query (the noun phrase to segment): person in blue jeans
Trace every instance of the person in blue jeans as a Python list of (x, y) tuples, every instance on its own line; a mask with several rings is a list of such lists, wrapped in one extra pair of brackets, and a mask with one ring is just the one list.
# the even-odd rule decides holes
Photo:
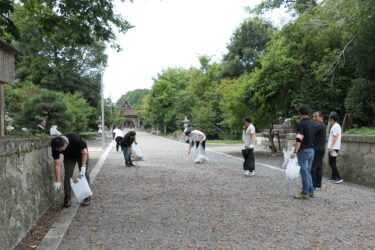
[(309, 115), (309, 109), (307, 105), (302, 105), (299, 109), (300, 122), (298, 123), (297, 130), (297, 134), (296, 138), (295, 149), (290, 158), (298, 157), (298, 163), (300, 166), (300, 171), (302, 182), (302, 189), (301, 193), (294, 196), (294, 198), (299, 199), (308, 199), (314, 197), (314, 193), (313, 182), (311, 174), (311, 169), (314, 156), (314, 123), (310, 120)]
[(122, 147), (125, 160), (125, 166), (128, 167), (134, 166), (132, 162), (130, 150), (133, 143), (137, 144), (136, 139), (136, 132), (134, 131), (129, 131), (128, 134), (127, 132), (121, 142), (121, 147)]

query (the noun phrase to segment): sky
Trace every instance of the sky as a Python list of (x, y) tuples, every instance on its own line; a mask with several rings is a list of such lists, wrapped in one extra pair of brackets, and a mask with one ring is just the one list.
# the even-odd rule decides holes
[(117, 1), (115, 11), (135, 26), (125, 34), (118, 34), (117, 42), (122, 48), (121, 53), (109, 48), (107, 49), (108, 59), (108, 65), (104, 73), (104, 95), (111, 98), (115, 103), (125, 92), (140, 88), (151, 88), (153, 83), (152, 78), (164, 69), (171, 67), (181, 67), (188, 68), (192, 66), (199, 66), (198, 55), (211, 55), (214, 61), (219, 61), (226, 52), (226, 47), (234, 31), (240, 24), (243, 19), (250, 15), (244, 9), (248, 6), (255, 6), (261, 0), (134, 0), (133, 4), (128, 1), (123, 2)]

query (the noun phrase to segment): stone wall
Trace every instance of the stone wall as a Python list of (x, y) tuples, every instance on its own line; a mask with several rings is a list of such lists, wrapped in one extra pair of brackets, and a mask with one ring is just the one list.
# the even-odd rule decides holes
[[(375, 136), (343, 135), (342, 140), (342, 146), (337, 159), (337, 165), (341, 176), (345, 182), (350, 182), (371, 187), (375, 187)], [(324, 175), (330, 176), (331, 170), (328, 164), (328, 154), (326, 152), (324, 162)], [(296, 134), (292, 133), (287, 136), (288, 140), (288, 148), (292, 148), (292, 144), (295, 140)], [(328, 134), (327, 139), (328, 141)]]
[[(337, 159), (337, 164), (340, 174), (345, 181), (351, 182), (372, 187), (375, 187), (375, 136), (364, 136), (344, 135), (342, 139), (342, 145), (341, 150)], [(327, 175), (331, 173), (330, 168), (327, 163), (326, 169), (325, 167)]]
[(1, 199), (0, 208), (0, 249), (12, 249), (17, 242), (28, 232), (30, 228), (43, 213), (57, 204), (59, 194), (53, 190), (53, 183), (54, 177), (53, 166), (53, 162), (50, 156), (49, 139), (13, 139), (9, 140), (0, 140), (0, 195)]

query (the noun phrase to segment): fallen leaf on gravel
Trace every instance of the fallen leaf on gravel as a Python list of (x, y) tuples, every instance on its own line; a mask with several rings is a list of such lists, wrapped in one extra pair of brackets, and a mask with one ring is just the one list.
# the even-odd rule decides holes
[(96, 232), (97, 230), (97, 228), (95, 227), (93, 227), (89, 230), (92, 232)]
[(33, 245), (29, 246), (30, 248), (35, 249), (37, 248), (37, 245)]

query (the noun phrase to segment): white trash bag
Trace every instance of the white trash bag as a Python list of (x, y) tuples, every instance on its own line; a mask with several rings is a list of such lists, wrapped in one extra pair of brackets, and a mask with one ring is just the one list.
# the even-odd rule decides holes
[(204, 149), (202, 145), (200, 144), (196, 150), (195, 153), (196, 151), (197, 156), (195, 160), (194, 159), (194, 163), (196, 163), (196, 164), (205, 162), (209, 161), (208, 157), (207, 157)]
[(58, 126), (57, 125), (53, 125), (52, 127), (51, 125), (50, 131), (50, 135), (53, 136), (59, 136), (63, 134), (59, 131), (57, 129)]
[(140, 161), (144, 160), (144, 155), (139, 145), (140, 144), (136, 144), (132, 146), (132, 151), (134, 158), (135, 161)]
[(299, 177), (300, 171), (300, 166), (298, 165), (298, 161), (296, 156), (295, 158), (291, 158), (288, 160), (287, 167), (285, 173), (287, 178), (291, 181), (292, 181)]
[(73, 192), (77, 199), (79, 203), (83, 201), (86, 198), (93, 195), (90, 187), (85, 176), (81, 176), (80, 178), (76, 178), (74, 181), (71, 177), (70, 181)]
[(283, 167), (286, 168), (289, 161), (290, 159), (291, 161), (291, 157), (290, 157), (293, 151), (291, 150), (292, 151), (288, 151), (284, 149), (283, 150), (283, 154), (284, 158)]

